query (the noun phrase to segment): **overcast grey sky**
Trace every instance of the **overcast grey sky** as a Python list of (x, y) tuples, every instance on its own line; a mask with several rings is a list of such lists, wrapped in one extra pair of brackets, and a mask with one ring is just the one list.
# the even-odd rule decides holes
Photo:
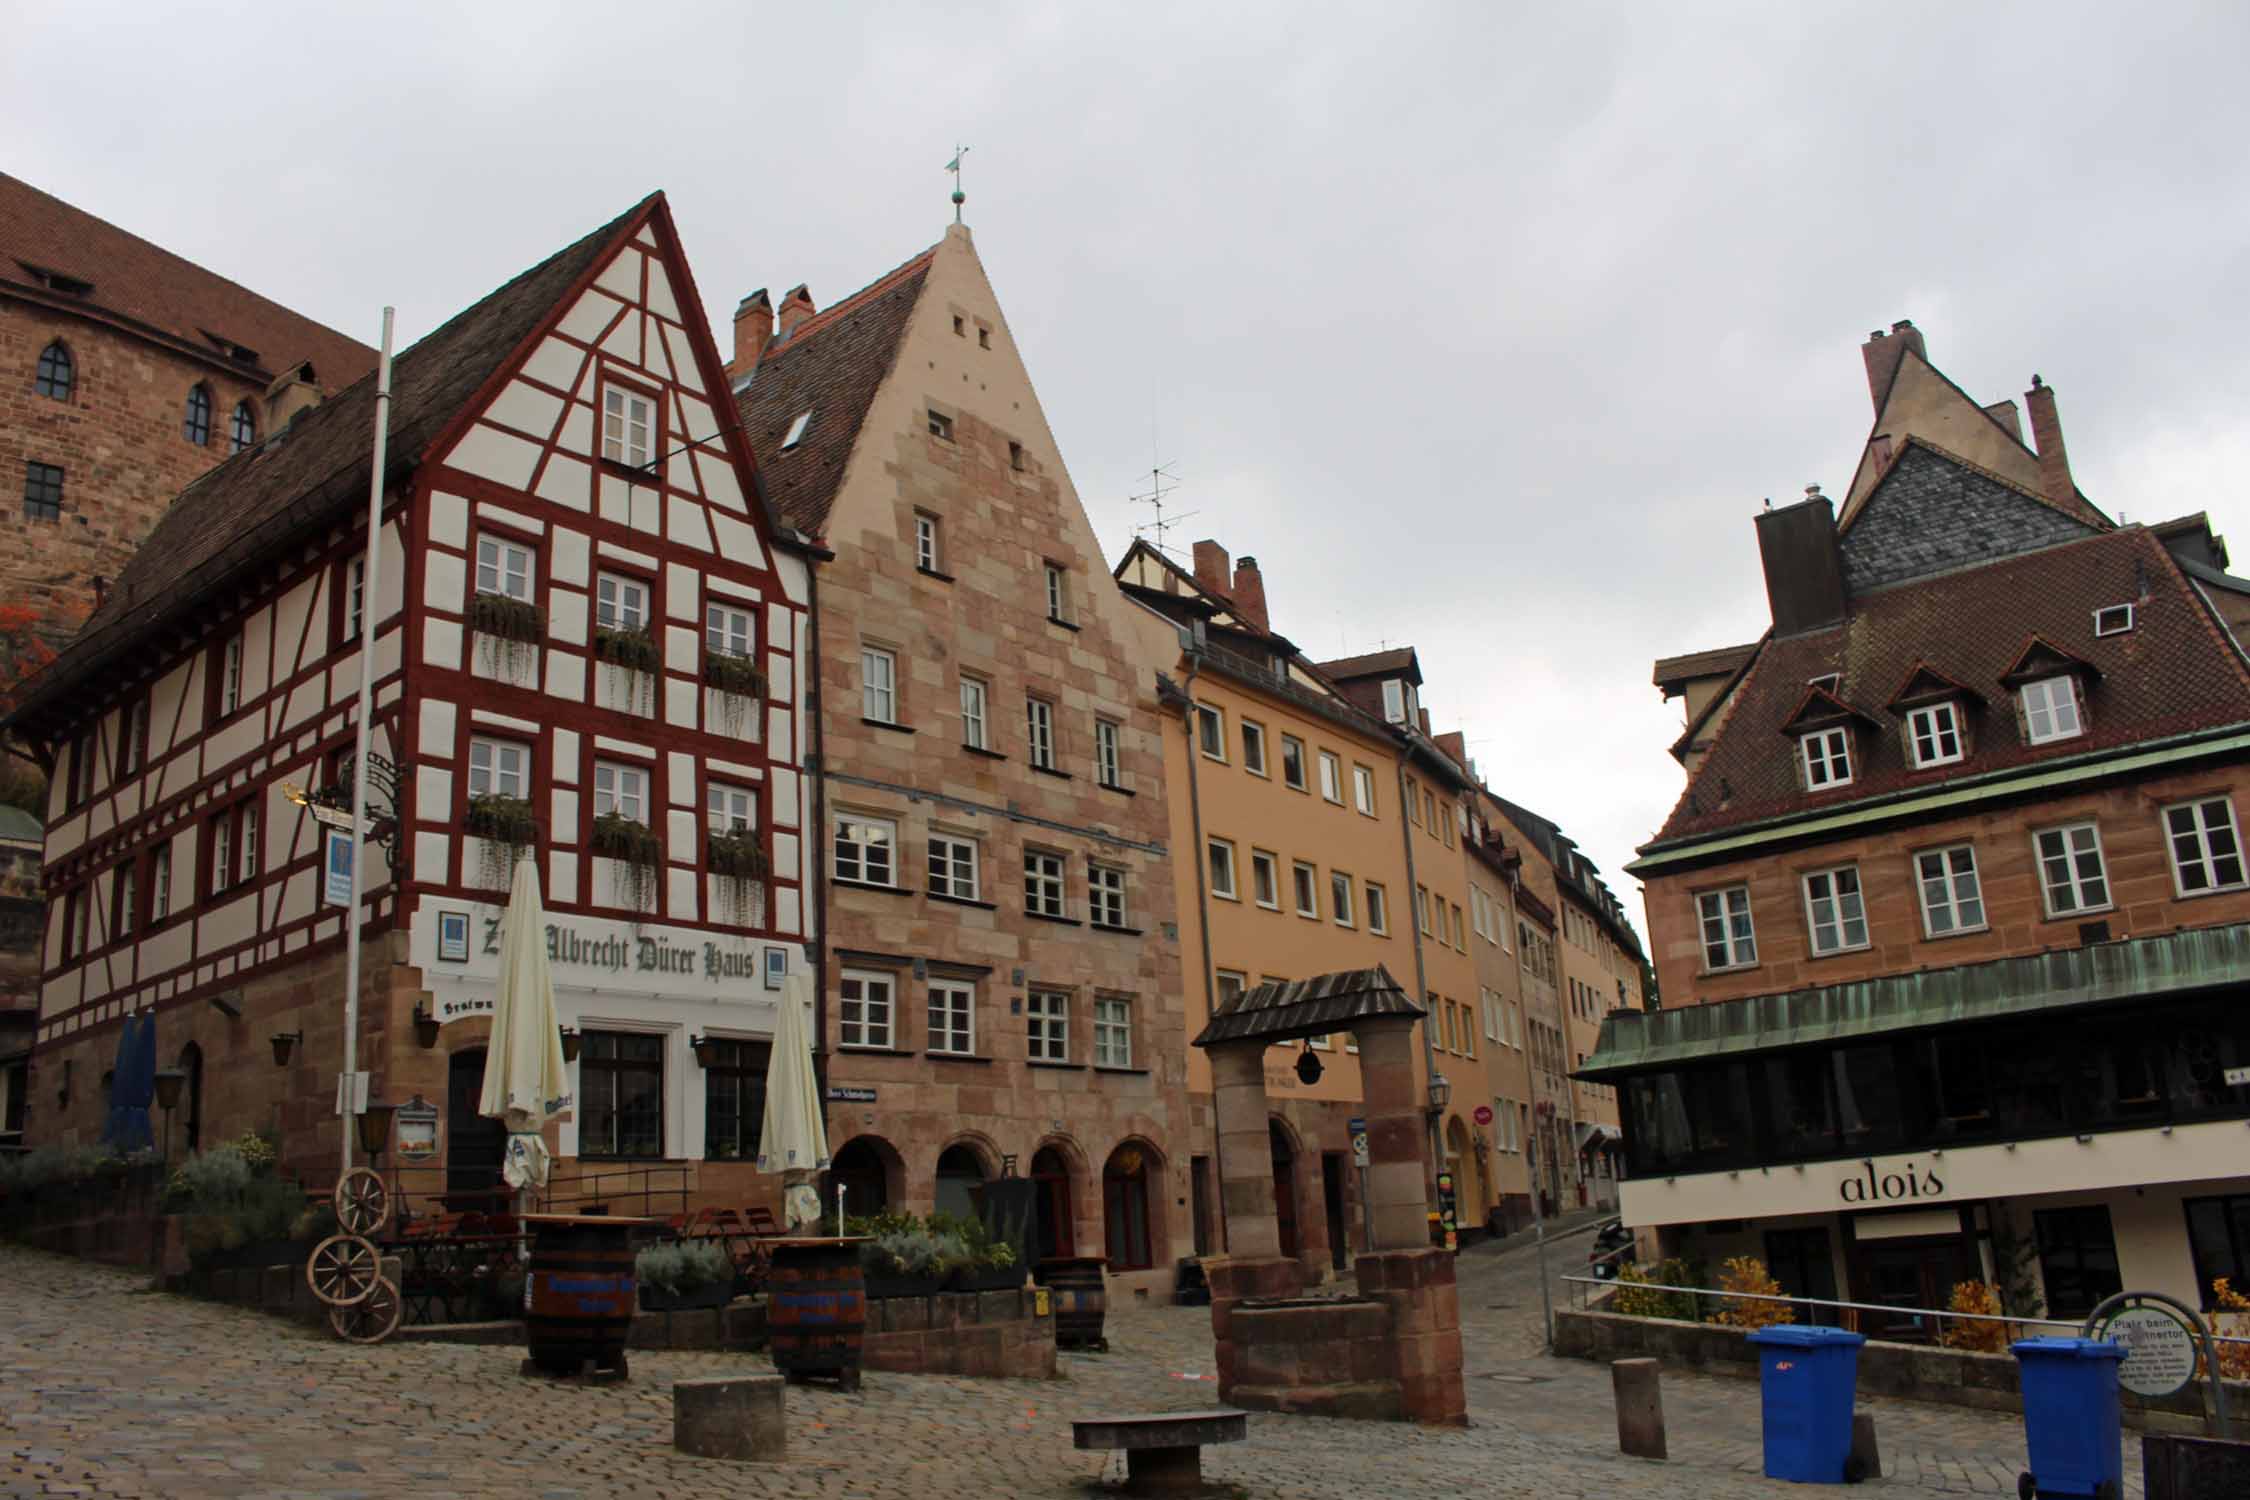
[(1130, 538), (1154, 449), (1180, 472), (1181, 543), (1206, 535), (1261, 560), (1276, 625), (1317, 656), (1414, 643), (1438, 727), (1465, 727), (1484, 773), (1576, 835), (1640, 919), (1625, 863), (1677, 798), (1676, 715), (1648, 685), (1653, 656), (1752, 639), (1766, 622), (1750, 518), (1764, 497), (1844, 489), (1871, 417), (1857, 347), (1869, 329), (1913, 317), (1937, 365), (1983, 402), (2021, 395), (2035, 369), (2056, 387), (2081, 488), (2138, 520), (2205, 508), (2230, 529), (2250, 443), (2244, 428), (2249, 10), (2239, 5), (1552, 6), (564, 4), (156, 7), (10, 5), (1, 110), (8, 171), (373, 343), (388, 300), (406, 341), (656, 186), (668, 190), (708, 310), (723, 322), (742, 292), (806, 281), (825, 305), (935, 240), (949, 214), (944, 161), (967, 141), (968, 218), (1076, 482), (1113, 559)]

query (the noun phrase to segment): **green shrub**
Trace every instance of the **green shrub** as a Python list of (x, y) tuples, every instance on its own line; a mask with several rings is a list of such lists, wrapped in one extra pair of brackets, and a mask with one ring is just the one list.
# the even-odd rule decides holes
[(1620, 1314), (1700, 1322), (1699, 1299), (1690, 1293), (1644, 1290), (1649, 1284), (1692, 1287), (1700, 1285), (1701, 1266), (1678, 1258), (1670, 1258), (1647, 1266), (1632, 1264), (1620, 1268), (1612, 1309)]
[(713, 1241), (685, 1241), (647, 1246), (636, 1255), (636, 1275), (642, 1284), (668, 1295), (681, 1295), (732, 1281), (735, 1265), (723, 1246)]
[(166, 1197), (174, 1206), (196, 1212), (222, 1212), (237, 1206), (254, 1175), (249, 1161), (237, 1144), (217, 1146), (188, 1158), (172, 1175)]

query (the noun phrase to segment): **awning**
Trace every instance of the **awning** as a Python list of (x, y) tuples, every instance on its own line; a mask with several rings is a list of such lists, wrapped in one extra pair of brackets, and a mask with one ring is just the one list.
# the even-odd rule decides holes
[(1596, 1122), (1579, 1122), (1574, 1129), (1575, 1147), (1581, 1153), (1622, 1141), (1622, 1132), (1619, 1126)]

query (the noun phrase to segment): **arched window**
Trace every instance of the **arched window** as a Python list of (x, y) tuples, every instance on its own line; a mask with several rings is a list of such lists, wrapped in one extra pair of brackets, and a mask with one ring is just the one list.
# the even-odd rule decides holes
[(186, 400), (183, 433), (186, 440), (197, 446), (207, 446), (210, 442), (212, 426), (212, 402), (208, 387), (199, 384), (191, 389)]
[(249, 401), (246, 399), (238, 402), (232, 413), (230, 436), (230, 453), (237, 453), (252, 445), (256, 437), (254, 416)]
[(978, 1212), (974, 1189), (986, 1182), (986, 1171), (974, 1148), (965, 1143), (957, 1143), (943, 1150), (936, 1162), (934, 1207), (937, 1211), (967, 1218), (975, 1218)]
[(36, 365), (35, 390), (39, 395), (67, 402), (71, 397), (74, 385), (74, 361), (65, 346), (58, 340), (50, 343), (42, 352)]

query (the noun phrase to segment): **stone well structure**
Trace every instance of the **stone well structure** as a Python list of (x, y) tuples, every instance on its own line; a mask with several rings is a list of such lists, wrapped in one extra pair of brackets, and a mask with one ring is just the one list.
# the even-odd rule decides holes
[[(1425, 1013), (1382, 966), (1257, 986), (1217, 1012), (1194, 1043), (1208, 1052), (1213, 1068), (1227, 1256), (1206, 1258), (1221, 1401), (1246, 1408), (1451, 1425), (1467, 1424), (1458, 1301), (1452, 1253), (1428, 1244), (1422, 1077), (1412, 1029)], [(1264, 1063), (1270, 1046), (1340, 1031), (1353, 1033), (1359, 1048), (1369, 1140), (1368, 1196), (1374, 1249), (1356, 1260), (1359, 1295), (1307, 1298), (1300, 1262), (1281, 1255), (1270, 1160)]]

